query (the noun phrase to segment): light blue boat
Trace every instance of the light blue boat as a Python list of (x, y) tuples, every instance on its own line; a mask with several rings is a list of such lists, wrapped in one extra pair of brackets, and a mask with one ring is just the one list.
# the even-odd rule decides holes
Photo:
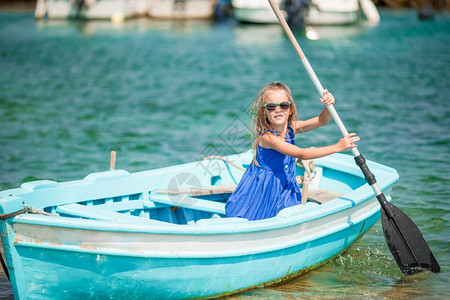
[[(351, 156), (338, 154), (315, 160), (314, 176), (309, 185), (309, 196), (318, 199), (282, 210), (277, 216), (265, 220), (253, 221), (237, 218), (224, 218), (224, 203), (243, 174), (242, 167), (246, 168), (254, 155), (250, 151), (220, 159), (212, 159), (164, 168), (134, 173), (118, 170), (90, 174), (82, 180), (60, 183), (46, 180), (25, 183), (19, 188), (0, 192), (1, 235), (7, 268), (15, 299), (69, 299), (91, 298), (138, 299), (143, 298), (164, 299), (207, 298), (231, 294), (284, 281), (321, 265), (345, 251), (380, 218), (380, 206), (371, 188)], [(399, 178), (394, 169), (368, 161), (368, 165), (377, 178), (379, 186), (389, 200), (392, 186)], [(297, 173), (302, 176), (304, 170), (298, 166)]]

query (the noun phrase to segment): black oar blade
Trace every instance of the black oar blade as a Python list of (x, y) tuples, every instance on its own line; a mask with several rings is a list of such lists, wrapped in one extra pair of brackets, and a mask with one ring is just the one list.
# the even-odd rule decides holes
[(440, 267), (419, 229), (409, 217), (399, 209), (391, 203), (387, 203), (394, 215), (393, 218), (389, 218), (384, 209), (381, 209), (382, 215), (381, 219), (384, 233), (387, 244), (399, 267), (404, 274), (412, 274), (420, 272), (424, 269), (428, 269), (435, 273), (440, 272)]

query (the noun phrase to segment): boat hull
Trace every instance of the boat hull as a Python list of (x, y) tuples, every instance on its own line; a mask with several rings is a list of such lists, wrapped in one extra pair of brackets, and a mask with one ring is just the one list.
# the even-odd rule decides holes
[[(304, 25), (348, 25), (357, 23), (360, 17), (360, 9), (358, 4), (358, 0), (313, 0), (309, 7), (305, 8)], [(232, 1), (234, 18), (241, 22), (254, 23), (279, 23), (277, 18), (267, 1), (261, 0), (257, 1), (236, 0)], [(377, 11), (371, 0), (364, 0), (364, 5), (363, 10), (370, 20), (376, 23)], [(278, 5), (281, 9), (282, 14), (287, 18), (287, 13), (284, 9), (284, 1), (279, 1)]]
[[(73, 229), (67, 230), (54, 226), (16, 225), (16, 247), (18, 254), (22, 259), (22, 268), (27, 271), (23, 273), (22, 298), (33, 296), (63, 299), (68, 295), (80, 297), (104, 297), (113, 298), (124, 297), (128, 299), (141, 298), (150, 295), (156, 299), (177, 299), (229, 294), (255, 287), (278, 283), (299, 275), (326, 262), (344, 251), (370, 228), (380, 217), (378, 205), (374, 205), (358, 223), (348, 222), (343, 226), (337, 222), (338, 216), (334, 216), (326, 223), (303, 224), (266, 232), (258, 237), (258, 242), (246, 248), (241, 247), (249, 243), (255, 236), (247, 237), (221, 235), (205, 236), (194, 241), (191, 235), (159, 236), (149, 233), (127, 233), (96, 231), (77, 229), (79, 235), (78, 240), (73, 239)], [(190, 250), (177, 252), (169, 247), (163, 252), (158, 244), (159, 254), (154, 239), (163, 239), (169, 244), (189, 244), (178, 248)], [(310, 236), (304, 235), (306, 231), (322, 226), (330, 225), (342, 227), (330, 234), (311, 232)], [(238, 250), (242, 253), (222, 253), (224, 248)], [(283, 244), (290, 240), (292, 245), (273, 247), (277, 243)], [(81, 246), (69, 245), (69, 235), (72, 242)], [(213, 250), (205, 250), (206, 243)], [(268, 240), (274, 243), (267, 246)]]
[(83, 6), (77, 6), (77, 1), (65, 0), (39, 0), (36, 2), (35, 15), (36, 19), (41, 19), (47, 16), (50, 19), (70, 19), (74, 18), (91, 19), (109, 19), (114, 21), (146, 15), (151, 0), (85, 0)]
[(354, 24), (358, 22), (358, 11), (344, 12), (326, 12), (314, 10), (310, 10), (304, 21), (308, 25), (349, 25)]
[(354, 24), (358, 21), (359, 17), (359, 9), (358, 0), (313, 0), (312, 3), (304, 20), (305, 24), (310, 25), (345, 25)]
[[(263, 24), (268, 23), (272, 24), (274, 23), (278, 23), (278, 20), (275, 14), (271, 8), (269, 2), (265, 0), (252, 1), (244, 0), (232, 0), (231, 2), (233, 9), (233, 15), (235, 19), (241, 22), (252, 23), (259, 23)], [(287, 13), (282, 9), (282, 14), (287, 18)], [(280, 6), (282, 1), (277, 1), (277, 4)]]
[(152, 0), (150, 3), (150, 7), (148, 13), (149, 17), (153, 18), (162, 19), (210, 19), (214, 17), (215, 0), (194, 0), (180, 1), (172, 0), (174, 1), (160, 0)]
[[(268, 10), (263, 8), (259, 9), (236, 8), (234, 8), (233, 13), (234, 18), (239, 21), (242, 22), (249, 23), (274, 24), (278, 22), (278, 19), (277, 19), (275, 14)], [(286, 15), (285, 11), (284, 14)]]

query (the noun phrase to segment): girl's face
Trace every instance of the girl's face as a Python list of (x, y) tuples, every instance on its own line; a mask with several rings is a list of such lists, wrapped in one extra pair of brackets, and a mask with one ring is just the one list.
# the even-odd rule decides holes
[[(266, 115), (269, 122), (274, 128), (279, 127), (284, 127), (287, 123), (289, 117), (291, 113), (291, 107), (285, 110), (278, 104), (273, 111), (268, 111), (266, 108)], [(283, 102), (287, 102), (290, 101), (288, 97), (284, 91), (280, 89), (277, 89), (266, 92), (265, 99), (265, 103), (270, 103), (279, 104)]]

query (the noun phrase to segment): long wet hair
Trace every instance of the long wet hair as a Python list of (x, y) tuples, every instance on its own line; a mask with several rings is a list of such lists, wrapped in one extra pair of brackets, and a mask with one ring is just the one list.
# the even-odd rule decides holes
[(298, 117), (295, 103), (293, 99), (291, 91), (289, 87), (283, 83), (279, 82), (273, 82), (260, 89), (258, 93), (251, 106), (251, 111), (253, 115), (252, 124), (253, 129), (252, 134), (252, 148), (254, 151), (254, 157), (253, 162), (255, 165), (259, 165), (256, 158), (257, 148), (259, 138), (262, 132), (266, 130), (274, 130), (268, 120), (268, 112), (263, 105), (266, 103), (266, 96), (268, 92), (276, 90), (283, 90), (286, 94), (288, 98), (291, 103), (290, 108), (290, 114), (288, 118), (288, 125), (291, 125), (293, 121), (296, 121)]

